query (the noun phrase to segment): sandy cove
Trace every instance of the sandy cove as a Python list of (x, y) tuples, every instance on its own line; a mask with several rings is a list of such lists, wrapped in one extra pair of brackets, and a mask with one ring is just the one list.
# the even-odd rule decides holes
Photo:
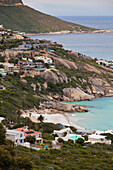
[(41, 114), (44, 118), (44, 121), (42, 122), (53, 123), (55, 124), (60, 123), (67, 126), (73, 126), (78, 129), (81, 128), (79, 129), (84, 129), (80, 127), (75, 124), (73, 124), (70, 122), (69, 113), (67, 113), (53, 109), (49, 109), (39, 110), (35, 109), (32, 109), (28, 110), (22, 111), (22, 113), (21, 117), (25, 117), (23, 118), (29, 117), (33, 122), (37, 123), (41, 122), (38, 120), (38, 118)]
[(69, 121), (68, 116), (64, 112), (51, 109), (37, 110), (32, 109), (30, 110), (23, 111), (22, 115), (21, 116), (25, 118), (25, 117), (29, 117), (33, 122), (37, 123), (41, 122), (38, 120), (38, 118), (41, 114), (44, 118), (44, 121), (42, 122), (56, 123), (54, 124), (60, 123), (68, 126), (72, 126), (71, 125)]

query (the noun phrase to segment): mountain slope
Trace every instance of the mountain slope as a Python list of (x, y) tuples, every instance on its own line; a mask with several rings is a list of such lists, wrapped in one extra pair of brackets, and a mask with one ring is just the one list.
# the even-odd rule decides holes
[(22, 5), (22, 3), (23, 5), (22, 0), (0, 0), (0, 5), (8, 6), (11, 5), (11, 6), (18, 5)]
[(91, 31), (95, 30), (95, 29), (68, 22), (62, 20), (57, 18), (40, 12), (33, 9), (29, 7), (24, 5), (19, 5), (21, 6), (0, 6), (0, 24), (3, 24), (5, 28), (11, 29), (14, 30), (23, 31), (27, 33), (44, 33), (60, 31), (64, 30), (75, 31), (73, 30), (80, 31)]

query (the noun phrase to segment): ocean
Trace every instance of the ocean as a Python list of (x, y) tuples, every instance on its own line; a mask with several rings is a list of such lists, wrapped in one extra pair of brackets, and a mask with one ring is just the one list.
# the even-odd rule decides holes
[[(85, 54), (85, 55), (100, 59), (101, 58), (111, 60), (113, 60), (113, 33), (105, 33), (101, 34), (97, 33), (99, 34), (79, 34), (49, 35), (40, 35), (30, 36), (31, 38), (36, 39), (36, 38), (41, 39), (46, 39), (55, 41), (59, 43), (63, 44), (64, 48), (67, 49), (71, 50), (75, 52), (79, 52)], [(88, 106), (89, 110), (89, 112), (85, 113), (77, 113), (69, 114), (69, 118), (71, 122), (73, 125), (75, 124), (81, 127), (83, 127), (89, 129), (97, 129), (102, 130), (113, 129), (113, 97), (107, 97), (105, 98), (99, 98), (92, 100), (94, 101), (89, 101), (73, 102)], [(85, 17), (66, 16), (62, 17), (58, 17), (67, 21), (74, 22), (83, 25), (97, 28), (106, 29), (113, 29), (113, 16), (111, 17)]]
[(74, 102), (66, 102), (69, 103), (85, 105), (88, 107), (89, 111), (90, 112), (78, 113), (74, 113), (69, 115), (70, 122), (74, 125), (76, 125), (87, 129), (91, 129), (104, 130), (113, 129), (113, 97), (106, 97), (102, 98), (97, 98), (92, 101), (88, 101)]
[[(39, 35), (29, 36), (34, 39), (38, 38), (39, 39), (43, 39), (52, 40), (57, 42), (63, 44), (64, 48), (70, 50), (74, 51), (72, 52), (77, 52), (85, 54), (85, 55), (93, 57), (93, 58), (113, 60), (113, 33), (103, 33), (99, 34), (73, 34), (55, 35)], [(58, 17), (67, 21), (68, 21), (79, 24), (92, 27), (104, 29), (113, 29), (113, 16), (111, 17), (83, 17), (67, 16), (69, 17), (63, 16), (65, 17)]]

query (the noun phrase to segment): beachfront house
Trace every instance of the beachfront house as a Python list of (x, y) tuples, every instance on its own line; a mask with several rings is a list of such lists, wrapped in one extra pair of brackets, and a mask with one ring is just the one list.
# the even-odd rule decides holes
[(53, 134), (57, 134), (59, 138), (60, 137), (64, 137), (65, 134), (69, 134), (67, 135), (72, 134), (72, 130), (70, 128), (66, 128), (64, 129), (59, 130), (55, 130), (54, 129)]
[(91, 142), (92, 144), (96, 143), (100, 143), (111, 144), (111, 140), (109, 139), (107, 139), (107, 137), (102, 135), (98, 135), (92, 134), (93, 135), (89, 135), (88, 138), (88, 142)]
[(65, 141), (72, 140), (73, 140), (75, 144), (76, 140), (80, 139), (80, 138), (84, 139), (81, 135), (73, 134), (67, 134), (65, 137), (55, 137), (55, 143), (57, 144), (58, 143), (58, 139), (60, 138)]

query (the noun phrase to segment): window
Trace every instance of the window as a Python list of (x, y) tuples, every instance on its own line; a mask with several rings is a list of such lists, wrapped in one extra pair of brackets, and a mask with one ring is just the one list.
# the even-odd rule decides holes
[(23, 143), (23, 140), (20, 140), (20, 143)]
[(41, 133), (40, 135), (39, 133), (39, 137), (42, 137)]
[(23, 137), (23, 134), (20, 134), (20, 137)]

